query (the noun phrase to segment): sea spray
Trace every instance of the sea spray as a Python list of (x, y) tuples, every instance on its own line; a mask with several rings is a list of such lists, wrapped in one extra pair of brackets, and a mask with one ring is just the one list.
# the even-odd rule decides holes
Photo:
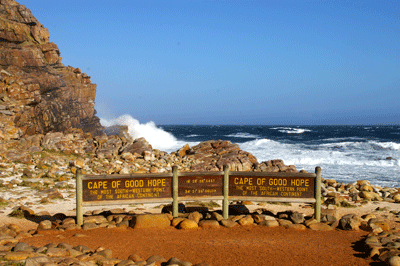
[[(165, 131), (161, 128), (157, 127), (155, 123), (151, 121), (143, 124), (138, 121), (138, 120), (127, 114), (126, 114), (114, 119), (107, 119), (101, 118), (100, 121), (102, 125), (107, 127), (117, 125), (124, 125), (128, 126), (128, 133), (135, 139), (143, 137), (152, 145), (154, 149), (157, 149), (168, 152), (172, 152), (177, 150), (184, 146), (188, 142), (178, 140), (172, 133)], [(197, 142), (191, 142), (192, 145), (199, 143)]]
[(372, 184), (393, 187), (400, 187), (400, 144), (397, 137), (400, 130), (400, 126), (390, 127), (374, 126), (370, 127), (356, 126), (263, 126), (243, 126), (171, 125), (157, 126), (152, 122), (142, 124), (127, 114), (118, 118), (110, 120), (101, 119), (101, 123), (106, 126), (118, 125), (127, 125), (130, 134), (135, 138), (144, 137), (151, 143), (154, 148), (169, 152), (175, 151), (188, 143), (191, 147), (202, 141), (220, 139), (229, 140), (240, 145), (242, 150), (252, 153), (260, 162), (275, 159), (283, 159), (286, 165), (294, 164), (298, 170), (304, 169), (312, 173), (317, 165), (322, 167), (322, 174), (324, 178), (330, 178), (349, 183), (363, 179), (369, 180)]

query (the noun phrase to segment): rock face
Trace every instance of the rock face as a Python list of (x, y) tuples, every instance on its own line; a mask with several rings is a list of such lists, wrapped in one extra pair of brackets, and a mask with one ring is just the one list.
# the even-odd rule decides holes
[(23, 135), (43, 134), (50, 131), (64, 131), (69, 128), (81, 128), (96, 135), (101, 133), (102, 129), (99, 120), (95, 115), (94, 103), (96, 91), (96, 85), (91, 83), (90, 77), (79, 69), (70, 66), (65, 67), (61, 62), (60, 52), (56, 44), (49, 41), (49, 31), (34, 17), (29, 9), (13, 0), (0, 0), (0, 140), (18, 139)]

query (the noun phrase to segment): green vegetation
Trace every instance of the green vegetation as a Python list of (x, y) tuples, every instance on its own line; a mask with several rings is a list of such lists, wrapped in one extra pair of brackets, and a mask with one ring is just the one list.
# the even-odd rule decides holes
[(19, 182), (19, 186), (32, 187), (33, 182), (28, 181), (24, 180), (20, 183)]
[(24, 217), (24, 212), (22, 210), (18, 209), (14, 209), (9, 215), (8, 213), (8, 216), (16, 218), (24, 218), (25, 216)]
[(47, 198), (42, 198), (40, 201), (41, 204), (45, 204), (50, 203), (50, 200)]
[[(23, 266), (26, 264), (23, 262), (18, 262), (18, 263), (10, 261), (11, 262), (5, 262), (3, 265), (3, 263), (0, 265), (5, 266)], [(7, 261), (6, 259), (2, 258), (0, 258), (0, 261)]]
[(292, 206), (292, 204), (288, 202), (266, 202), (267, 204), (276, 205), (291, 206)]
[(358, 206), (351, 204), (345, 200), (344, 200), (342, 201), (341, 201), (339, 206), (341, 207), (348, 208), (355, 208)]

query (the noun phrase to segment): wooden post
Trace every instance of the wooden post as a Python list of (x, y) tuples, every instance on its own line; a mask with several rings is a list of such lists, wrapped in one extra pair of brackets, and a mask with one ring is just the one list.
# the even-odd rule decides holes
[(173, 166), (172, 169), (173, 176), (172, 185), (172, 194), (173, 198), (172, 211), (173, 218), (178, 217), (179, 210), (178, 212), (178, 188), (179, 190), (178, 181), (178, 168), (177, 166)]
[(80, 169), (77, 170), (76, 179), (76, 221), (77, 225), (82, 226), (83, 222), (83, 209), (82, 204), (83, 200), (82, 193), (83, 195), (82, 174), (82, 170)]
[(229, 193), (229, 167), (230, 166), (224, 165), (223, 169), (224, 173), (223, 186), (223, 217), (224, 219), (228, 219), (229, 213), (228, 214), (229, 206), (229, 201), (228, 197)]
[(315, 196), (316, 200), (315, 205), (315, 217), (318, 222), (320, 222), (321, 218), (321, 169), (319, 166), (315, 168), (316, 178), (316, 183)]

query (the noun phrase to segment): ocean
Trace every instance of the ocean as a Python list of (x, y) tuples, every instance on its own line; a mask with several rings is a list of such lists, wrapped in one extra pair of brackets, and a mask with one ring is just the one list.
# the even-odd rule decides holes
[(295, 165), (298, 170), (304, 169), (308, 172), (314, 172), (316, 166), (320, 166), (322, 170), (322, 177), (326, 179), (334, 179), (341, 182), (351, 183), (360, 180), (369, 180), (371, 184), (387, 187), (400, 187), (400, 126), (396, 125), (312, 126), (234, 125), (156, 125), (152, 122), (142, 124), (127, 114), (116, 119), (110, 120), (101, 119), (102, 124), (106, 126), (117, 124), (128, 124), (130, 134), (135, 137), (144, 137), (151, 143), (153, 147), (168, 152), (173, 152), (187, 144), (193, 146), (203, 141), (214, 139), (228, 140), (239, 145), (241, 149), (251, 153), (261, 162), (273, 159), (282, 159), (286, 165)]

